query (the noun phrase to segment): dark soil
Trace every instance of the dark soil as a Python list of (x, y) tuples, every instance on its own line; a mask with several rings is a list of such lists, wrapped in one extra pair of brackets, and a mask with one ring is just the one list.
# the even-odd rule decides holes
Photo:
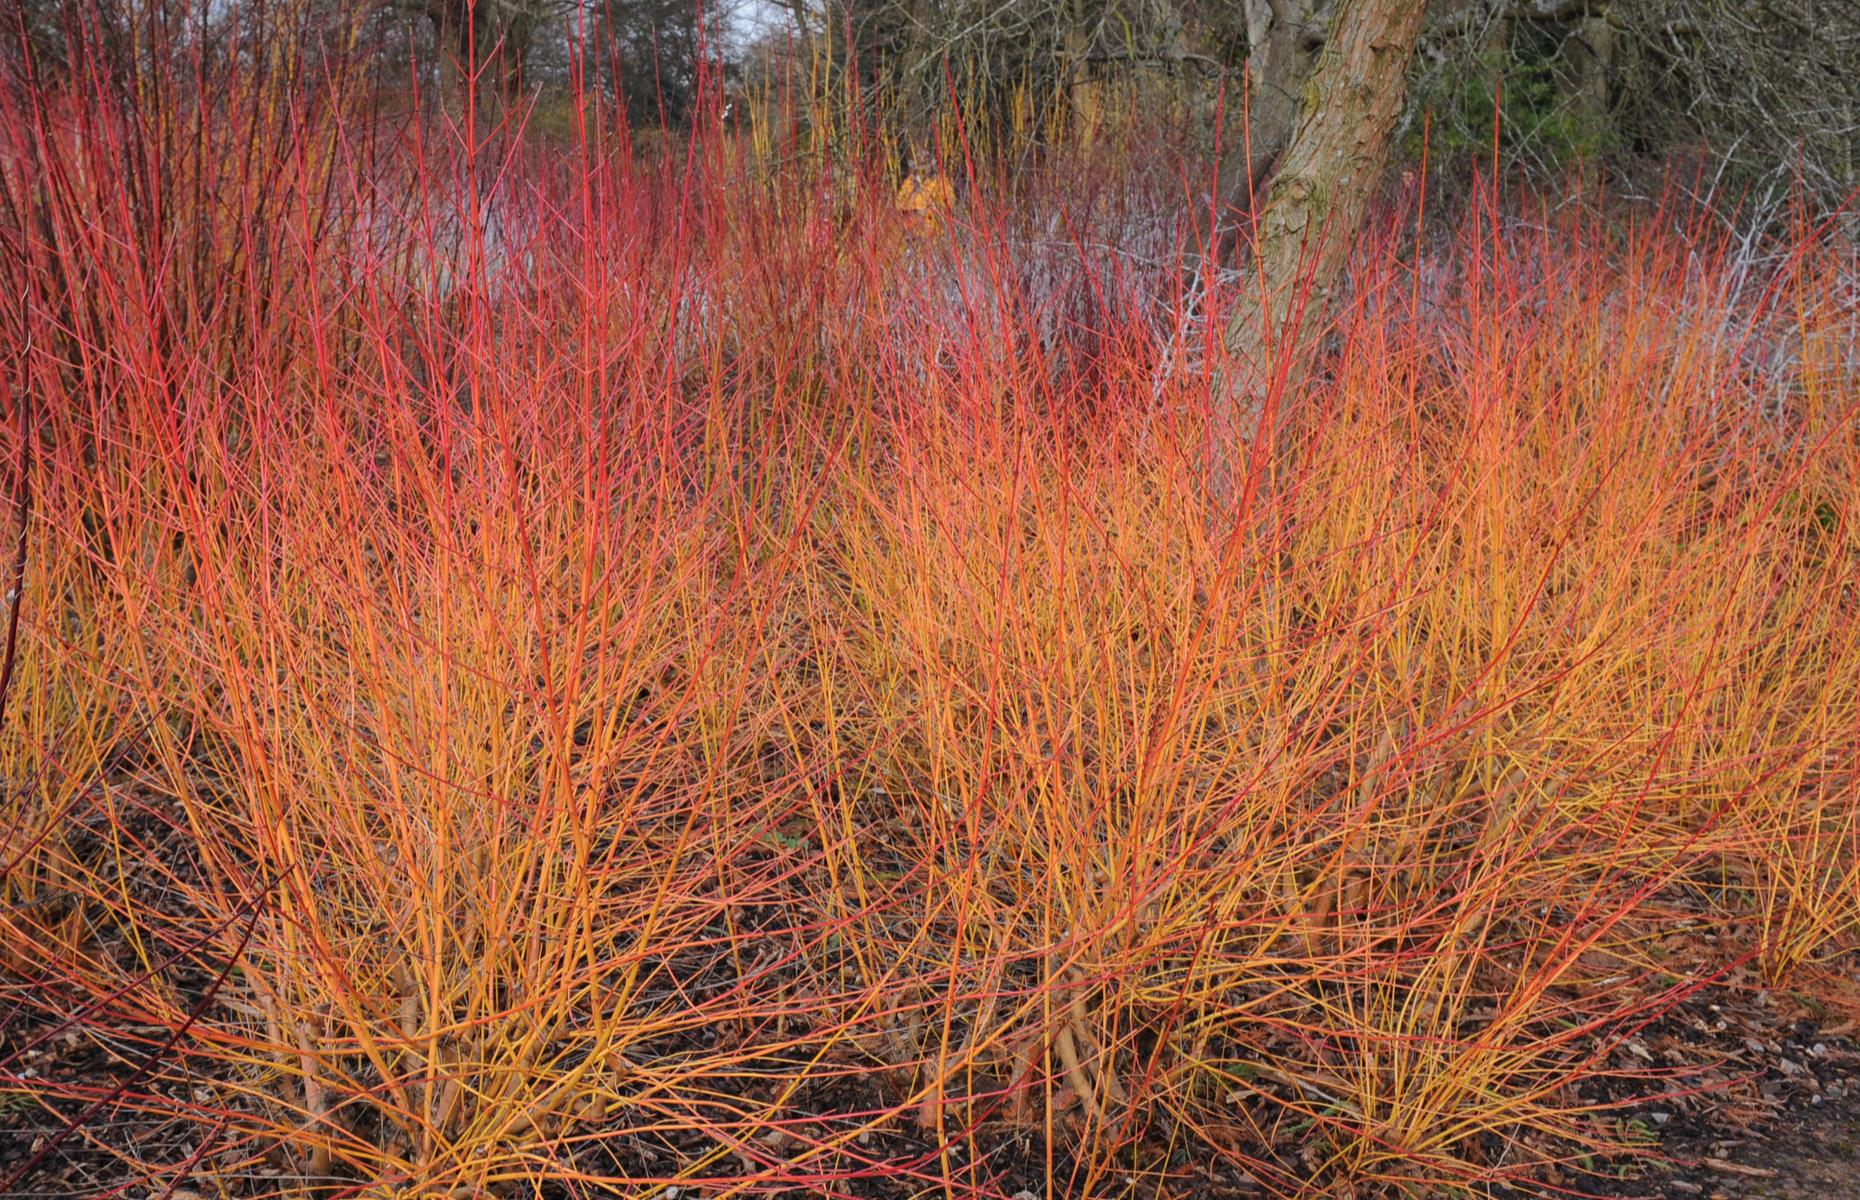
[(1769, 1128), (1736, 1136), (1706, 1132), (1663, 1139), (1662, 1152), (1669, 1161), (1648, 1167), (1640, 1180), (1615, 1193), (1621, 1196), (1699, 1198), (1722, 1200), (1844, 1200), (1860, 1196), (1860, 1101), (1850, 1096), (1778, 1120)]
[[(1741, 970), (1674, 1003), (1658, 1018), (1611, 1045), (1606, 1067), (1586, 1085), (1581, 1100), (1610, 1107), (1609, 1116), (1649, 1141), (1645, 1155), (1542, 1179), (1542, 1194), (1717, 1200), (1860, 1200), (1860, 1024), (1806, 996), (1768, 989)], [(76, 1100), (37, 1100), (16, 1090), (0, 1093), (0, 1195), (10, 1197), (125, 1195), (155, 1199), (164, 1193), (136, 1178), (110, 1150), (130, 1150), (147, 1162), (211, 1162), (220, 1147), (193, 1121), (151, 1117), (106, 1101), (90, 1124), (59, 1140), (63, 1127), (90, 1106)], [(874, 1170), (838, 1181), (834, 1191), (847, 1196), (900, 1197), (920, 1191), (898, 1181), (953, 1170), (994, 1193), (1046, 1200), (1070, 1200), (1064, 1182), (1076, 1168), (1061, 1148), (999, 1122), (985, 1122), (951, 1159), (941, 1155), (932, 1140), (903, 1127), (869, 1136), (857, 1152)], [(161, 1031), (134, 1027), (113, 1039), (54, 1027), (44, 993), (28, 1001), (32, 985), (15, 982), (0, 990), (0, 1064), (21, 1083), (36, 1077), (84, 1078), (102, 1100), (114, 1090), (187, 1089), (185, 1071), (156, 1083), (138, 1068), (163, 1049)], [(1165, 1193), (1175, 1200), (1264, 1197), (1271, 1189), (1202, 1156), (1181, 1153), (1186, 1141), (1174, 1137)], [(704, 1145), (628, 1140), (606, 1144), (574, 1165), (595, 1174), (651, 1178), (704, 1151)], [(796, 1128), (801, 1137), (827, 1132), (844, 1117), (884, 1101), (850, 1080), (805, 1098), (818, 1127)], [(230, 1195), (275, 1193), (289, 1182), (280, 1170), (220, 1181)], [(213, 1195), (198, 1176), (175, 1200)], [(1296, 1160), (1288, 1160), (1279, 1183), (1297, 1184)], [(188, 981), (197, 991), (211, 983), (205, 972)], [(171, 1112), (187, 1099), (176, 1094), (162, 1107)], [(1045, 1192), (1048, 1170), (1060, 1183)], [(35, 1157), (31, 1173), (14, 1178)]]
[(1853, 1021), (1826, 1025), (1811, 1019), (1791, 1020), (1778, 1011), (1791, 1003), (1771, 992), (1716, 990), (1698, 995), (1639, 1046), (1657, 1057), (1671, 1055), (1675, 1038), (1684, 1036), (1688, 1054), (1722, 1054), (1722, 1065), (1702, 1071), (1695, 1082), (1711, 1090), (1638, 1106), (1632, 1115), (1658, 1135), (1658, 1157), (1642, 1164), (1615, 1188), (1593, 1189), (1609, 1196), (1766, 1200), (1844, 1200), (1860, 1196), (1860, 1044), (1851, 1037)]

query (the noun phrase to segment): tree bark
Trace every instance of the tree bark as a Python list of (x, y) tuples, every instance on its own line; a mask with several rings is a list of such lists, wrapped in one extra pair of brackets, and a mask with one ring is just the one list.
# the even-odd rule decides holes
[[(1244, 97), (1228, 96), (1223, 127), (1240, 131), (1238, 136), (1222, 132), (1213, 212), (1195, 212), (1193, 257), (1197, 271), (1229, 265), (1251, 228), (1250, 213), (1256, 198), (1262, 198), (1272, 168), (1285, 149), (1297, 123), (1299, 100), (1323, 40), (1329, 0), (1242, 0), (1248, 43)], [(1211, 108), (1203, 113), (1204, 124), (1214, 124)]]
[[(1296, 95), (1296, 121), (1263, 182), (1256, 173), (1249, 185), (1261, 194), (1251, 258), (1224, 330), (1228, 364), (1216, 382), (1211, 468), (1216, 495), (1231, 496), (1243, 446), (1256, 440), (1268, 446), (1278, 411), (1273, 395), (1296, 391), (1386, 161), (1391, 132), (1404, 103), (1407, 73), (1425, 14), (1426, 0), (1341, 0), (1329, 33)], [(1296, 73), (1299, 52), (1308, 52), (1310, 30), (1293, 28), (1266, 44), (1268, 54), (1290, 54), (1286, 67), (1264, 64), (1279, 83), (1283, 72)], [(1276, 19), (1290, 0), (1257, 1)], [(1305, 48), (1286, 43), (1291, 38), (1305, 38)], [(1280, 103), (1263, 92), (1256, 102)]]
[(425, 11), (433, 26), (440, 63), (442, 103), (455, 114), (462, 114), (472, 79), (476, 80), (476, 98), (481, 115), (495, 116), (521, 93), (524, 85), (523, 74), (535, 27), (535, 14), (522, 0), (426, 0)]
[(806, 8), (805, 0), (787, 0), (788, 11), (795, 28), (798, 49), (802, 61), (806, 63), (810, 72), (816, 69), (815, 48), (811, 23)]
[(1075, 136), (1082, 147), (1089, 150), (1095, 139), (1098, 119), (1096, 85), (1090, 78), (1086, 59), (1090, 41), (1089, 17), (1083, 0), (1071, 0), (1066, 7), (1066, 24), (1063, 33), (1064, 59), (1069, 116)]

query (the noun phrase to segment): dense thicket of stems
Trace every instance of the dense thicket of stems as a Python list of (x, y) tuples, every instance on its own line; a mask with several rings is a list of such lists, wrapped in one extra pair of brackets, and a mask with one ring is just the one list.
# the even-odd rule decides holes
[(1854, 255), (1804, 223), (1760, 266), (1706, 213), (1544, 205), (1485, 181), (1439, 233), (1400, 195), (1371, 223), (1276, 449), (1247, 464), (1241, 513), (1208, 511), (1202, 455), (1235, 280), (1184, 296), (1182, 176), (1107, 132), (1090, 155), (997, 178), (972, 158), (948, 221), (912, 225), (878, 170), (769, 169), (715, 123), (673, 153), (639, 154), (615, 124), (579, 123), (567, 145), (516, 136), (520, 110), (395, 127), (351, 109), (333, 71), (317, 83), (263, 55), (144, 90), (84, 55), (64, 83), (0, 95), (0, 298), (10, 530), (26, 530), (17, 647), (0, 746), (0, 985), (15, 1022), (0, 1045), (0, 1092), (157, 1191), (203, 1176), (258, 1193), (764, 1192), (1097, 1195), (1253, 1181), (1278, 1194), (1578, 1180), (1632, 1135), (1607, 1119), (1623, 1096), (1697, 1085), (1615, 1053), (1643, 1022), (1730, 968), (1846, 1004), (1828, 960), (1854, 946), (1860, 694)]

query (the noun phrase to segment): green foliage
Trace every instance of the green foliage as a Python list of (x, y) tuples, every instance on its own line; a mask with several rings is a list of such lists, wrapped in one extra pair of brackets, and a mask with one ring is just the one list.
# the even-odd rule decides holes
[(1620, 141), (1609, 114), (1580, 93), (1581, 82), (1561, 46), (1540, 36), (1516, 35), (1503, 50), (1444, 56), (1414, 82), (1410, 115), (1399, 149), (1407, 157), (1419, 160), (1425, 131), (1430, 159), (1441, 170), (1456, 171), (1470, 158), (1489, 161), (1494, 148), (1494, 119), (1497, 112), (1497, 151), (1501, 168), (1557, 173), (1612, 152)]

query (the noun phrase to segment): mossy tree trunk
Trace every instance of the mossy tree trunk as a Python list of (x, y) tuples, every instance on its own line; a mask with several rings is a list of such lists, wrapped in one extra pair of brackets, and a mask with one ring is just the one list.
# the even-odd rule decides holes
[[(1263, 64), (1278, 89), (1305, 75), (1296, 95), (1296, 116), (1281, 149), (1268, 144), (1253, 151), (1252, 178), (1240, 177), (1231, 186), (1249, 188), (1234, 204), (1252, 213), (1247, 194), (1257, 195), (1257, 210), (1242, 233), (1253, 247), (1226, 319), (1224, 338), (1229, 365), (1217, 381), (1211, 461), (1217, 495), (1232, 496), (1247, 445), (1268, 442), (1279, 396), (1294, 397), (1387, 159), (1390, 136), (1404, 103), (1407, 72), (1422, 25), (1427, 0), (1341, 0), (1325, 31), (1292, 24), (1266, 50), (1285, 65)], [(1258, 1), (1271, 17), (1277, 19), (1294, 0)], [(1283, 104), (1261, 87), (1258, 103)], [(1256, 118), (1280, 112), (1262, 108)]]

